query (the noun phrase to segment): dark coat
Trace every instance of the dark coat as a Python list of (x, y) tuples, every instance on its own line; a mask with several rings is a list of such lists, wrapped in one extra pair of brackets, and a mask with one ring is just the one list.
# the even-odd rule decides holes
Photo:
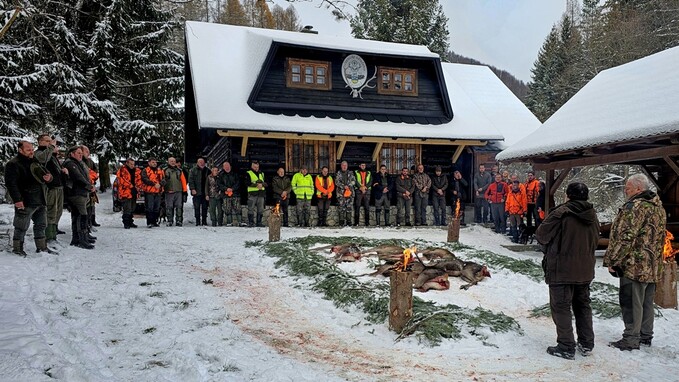
[(373, 194), (376, 200), (380, 199), (384, 194), (384, 188), (387, 187), (388, 191), (386, 195), (388, 199), (391, 199), (395, 188), (394, 184), (394, 180), (388, 174), (384, 174), (384, 176), (378, 171), (374, 177), (372, 186)]
[(49, 189), (63, 186), (62, 176), (63, 176), (62, 170), (62, 166), (59, 161), (53, 153), (53, 149), (41, 146), (36, 149), (34, 157), (37, 160), (45, 166), (52, 176), (52, 181), (46, 184)]
[(271, 183), (272, 191), (275, 198), (277, 200), (281, 199), (281, 195), (283, 191), (286, 191), (289, 199), (292, 188), (291, 184), (291, 180), (288, 176), (284, 175), (283, 177), (277, 175), (273, 177)]
[(591, 203), (584, 201), (571, 200), (552, 209), (536, 231), (536, 238), (538, 242), (544, 245), (542, 265), (545, 275), (546, 284), (589, 284), (594, 278), (595, 257), (594, 252), (598, 244), (599, 232), (599, 223), (594, 209)]
[(398, 197), (403, 198), (406, 191), (410, 191), (410, 198), (414, 198), (413, 194), (415, 191), (415, 186), (413, 181), (410, 176), (403, 178), (403, 176), (399, 175), (396, 180), (395, 183), (396, 190)]
[(443, 174), (439, 175), (434, 174), (430, 176), (431, 180), (431, 189), (433, 197), (438, 195), (437, 191), (442, 189), (443, 193), (444, 197), (449, 185), (447, 176)]
[(65, 195), (69, 196), (89, 196), (91, 188), (91, 184), (89, 176), (81, 162), (73, 158), (69, 157), (64, 161), (63, 165), (68, 171), (68, 179), (66, 183)]
[(240, 185), (240, 181), (237, 173), (232, 170), (228, 173), (223, 170), (221, 170), (218, 176), (219, 189), (223, 196), (227, 196), (225, 193), (229, 187), (232, 189), (234, 195), (236, 196), (240, 195), (239, 191)]
[(195, 196), (206, 196), (205, 184), (207, 176), (211, 173), (207, 166), (204, 166), (202, 169), (196, 165), (190, 170), (189, 177), (189, 188), (196, 191)]
[(23, 202), (25, 207), (37, 207), (46, 204), (45, 201), (42, 183), (35, 178), (31, 171), (31, 165), (35, 161), (19, 153), (17, 156), (13, 158), (6, 164), (5, 173), (5, 182), (7, 190), (11, 198), (14, 203)]
[[(456, 179), (453, 176), (450, 181), (450, 185), (449, 189), (451, 194), (451, 200), (455, 203), (459, 197), (462, 201), (466, 200), (466, 191), (469, 185), (467, 181), (464, 178)], [(453, 191), (457, 191), (457, 194), (454, 194)]]

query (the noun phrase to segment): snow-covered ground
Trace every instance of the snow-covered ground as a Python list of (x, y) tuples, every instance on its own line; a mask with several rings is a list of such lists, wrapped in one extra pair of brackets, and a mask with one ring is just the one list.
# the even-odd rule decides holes
[[(37, 255), (30, 235), (25, 248), (32, 255), (26, 259), (1, 251), (0, 257), (0, 381), (332, 381), (467, 381), (579, 381), (583, 380), (622, 381), (647, 380), (662, 381), (679, 380), (679, 311), (665, 309), (657, 320), (653, 347), (631, 352), (621, 352), (605, 345), (619, 338), (623, 327), (621, 319), (594, 319), (596, 343), (593, 355), (568, 361), (545, 354), (546, 347), (555, 344), (555, 328), (550, 318), (529, 318), (530, 309), (548, 302), (547, 286), (510, 271), (491, 268), (492, 277), (465, 291), (457, 289), (463, 281), (451, 277), (451, 290), (415, 294), (420, 297), (470, 308), (479, 306), (511, 316), (519, 322), (524, 333), (489, 334), (489, 347), (474, 337), (443, 341), (439, 347), (430, 347), (411, 337), (395, 343), (395, 335), (384, 325), (367, 324), (362, 312), (339, 310), (299, 280), (274, 267), (274, 259), (263, 255), (258, 247), (244, 248), (245, 241), (268, 239), (267, 229), (186, 226), (146, 229), (143, 218), (136, 218), (141, 228), (124, 231), (119, 215), (111, 212), (110, 195), (104, 194), (98, 207), (99, 228), (96, 249), (90, 251), (67, 246), (70, 236), (70, 222), (67, 213), (59, 224), (69, 232), (58, 237), (64, 245), (59, 256)], [(333, 236), (363, 236), (371, 238), (415, 238), (434, 242), (446, 240), (446, 231), (435, 229), (289, 229), (283, 229), (283, 239), (311, 234)], [(517, 254), (500, 246), (510, 241), (483, 228), (474, 226), (462, 229), (461, 240), (464, 244), (521, 259), (539, 259), (536, 253)], [(12, 215), (11, 205), (0, 205), (0, 228), (8, 228)], [(346, 271), (357, 274), (369, 271), (367, 262), (341, 264)], [(617, 282), (600, 266), (595, 280), (610, 283)], [(185, 216), (192, 216), (191, 204), (186, 205)]]

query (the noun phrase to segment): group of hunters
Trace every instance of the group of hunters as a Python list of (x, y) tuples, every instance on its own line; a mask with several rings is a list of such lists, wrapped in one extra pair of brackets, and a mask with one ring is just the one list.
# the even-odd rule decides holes
[(423, 165), (418, 165), (413, 174), (405, 167), (395, 179), (388, 174), (385, 166), (381, 166), (379, 172), (375, 174), (366, 169), (366, 163), (360, 163), (358, 170), (349, 170), (347, 162), (342, 162), (339, 171), (330, 176), (328, 167), (324, 166), (316, 177), (312, 177), (305, 165), (291, 177), (285, 174), (285, 168), (278, 168), (275, 176), (268, 181), (257, 162), (252, 162), (250, 170), (246, 171), (244, 188), (247, 193), (247, 222), (241, 222), (241, 209), (240, 198), (241, 180), (227, 160), (220, 167), (207, 165), (204, 158), (200, 158), (187, 175), (178, 167), (174, 158), (170, 158), (165, 169), (158, 168), (156, 159), (151, 158), (144, 170), (138, 169), (131, 158), (118, 172), (118, 186), (120, 198), (123, 202), (123, 221), (125, 228), (135, 227), (132, 220), (135, 204), (136, 190), (143, 190), (146, 199), (147, 221), (148, 226), (157, 226), (160, 207), (158, 196), (165, 193), (165, 208), (168, 225), (182, 225), (182, 204), (181, 195), (186, 195), (188, 188), (193, 200), (196, 225), (207, 225), (208, 212), (212, 226), (244, 225), (261, 227), (267, 195), (267, 188), (271, 188), (274, 202), (282, 211), (283, 226), (289, 226), (289, 206), (292, 195), (296, 200), (297, 224), (301, 227), (311, 227), (311, 201), (315, 197), (317, 201), (317, 226), (328, 226), (328, 212), (333, 195), (337, 201), (340, 226), (359, 225), (360, 207), (364, 209), (365, 226), (370, 226), (370, 199), (374, 197), (376, 226), (391, 226), (390, 210), (392, 197), (396, 195), (397, 205), (396, 225), (411, 226), (410, 209), (414, 206), (414, 222), (416, 226), (427, 225), (426, 210), (430, 197), (433, 205), (434, 225), (446, 225), (446, 201), (448, 189), (452, 190), (452, 206), (459, 200), (463, 202), (468, 185), (459, 171), (455, 171), (451, 180), (437, 166), (433, 175), (425, 174)]
[[(557, 345), (547, 348), (548, 354), (573, 360), (576, 349), (585, 357), (592, 351), (594, 344), (589, 288), (594, 276), (594, 252), (598, 243), (599, 225), (593, 205), (588, 200), (588, 189), (583, 183), (570, 183), (566, 190), (566, 202), (555, 207), (546, 217), (541, 208), (544, 204), (544, 183), (535, 179), (534, 173), (529, 171), (525, 184), (507, 173), (487, 173), (484, 165), (480, 165), (471, 185), (475, 195), (475, 222), (480, 223), (493, 221), (495, 231), (504, 234), (508, 218), (513, 241), (517, 239), (517, 227), (526, 216), (527, 226), (537, 225), (536, 238), (543, 246), (543, 268), (550, 291), (550, 307), (557, 330)], [(438, 166), (432, 175), (426, 174), (421, 163), (412, 172), (406, 167), (393, 179), (384, 165), (373, 175), (362, 162), (353, 172), (344, 160), (333, 178), (326, 166), (314, 179), (304, 166), (290, 179), (280, 167), (272, 180), (267, 181), (257, 162), (253, 162), (245, 177), (249, 226), (261, 226), (267, 188), (271, 186), (276, 204), (282, 208), (284, 226), (288, 225), (288, 204), (293, 193), (297, 200), (298, 225), (310, 226), (310, 203), (313, 197), (317, 198), (319, 226), (326, 226), (328, 210), (333, 194), (337, 200), (340, 225), (351, 225), (358, 225), (361, 206), (365, 211), (365, 226), (369, 225), (369, 201), (374, 198), (376, 226), (391, 225), (390, 206), (392, 195), (397, 201), (396, 225), (410, 225), (410, 209), (414, 202), (415, 225), (427, 225), (426, 209), (431, 197), (435, 225), (446, 225), (446, 194), (452, 195), (451, 205), (464, 201), (468, 184), (456, 170), (449, 179)], [(12, 252), (25, 257), (24, 238), (32, 220), (36, 251), (56, 254), (57, 235), (65, 233), (57, 227), (65, 205), (71, 212), (72, 246), (93, 250), (96, 237), (90, 235), (98, 225), (95, 216), (97, 170), (86, 145), (69, 147), (64, 161), (58, 159), (60, 139), (42, 133), (37, 139), (37, 150), (29, 140), (18, 142), (18, 154), (5, 165), (5, 185), (14, 206), (14, 228)], [(665, 238), (666, 213), (657, 194), (650, 190), (650, 182), (644, 174), (635, 174), (626, 179), (624, 191), (627, 200), (613, 222), (604, 264), (613, 276), (620, 278), (619, 299), (625, 328), (621, 339), (608, 345), (622, 350), (632, 350), (651, 345), (653, 334), (653, 300)], [(157, 159), (149, 158), (147, 167), (140, 169), (131, 158), (116, 173), (117, 192), (123, 208), (123, 224), (126, 229), (138, 227), (132, 222), (137, 197), (143, 190), (146, 206), (147, 227), (159, 226), (161, 198), (164, 202), (168, 226), (183, 224), (183, 204), (192, 196), (197, 225), (206, 225), (209, 210), (212, 225), (230, 224), (241, 225), (240, 180), (228, 161), (210, 169), (201, 157), (187, 175), (175, 158), (169, 158), (165, 168), (159, 169)], [(578, 339), (574, 339), (572, 323), (574, 313)]]

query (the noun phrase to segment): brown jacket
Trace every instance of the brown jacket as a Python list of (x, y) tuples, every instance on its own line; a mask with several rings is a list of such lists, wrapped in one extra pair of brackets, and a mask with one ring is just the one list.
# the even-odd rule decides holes
[(537, 229), (536, 234), (537, 241), (545, 246), (542, 266), (545, 273), (545, 280), (547, 284), (589, 284), (594, 278), (595, 257), (594, 252), (597, 246), (599, 234), (599, 223), (594, 209), (591, 203), (585, 201), (571, 200), (558, 206), (548, 214), (546, 218)]

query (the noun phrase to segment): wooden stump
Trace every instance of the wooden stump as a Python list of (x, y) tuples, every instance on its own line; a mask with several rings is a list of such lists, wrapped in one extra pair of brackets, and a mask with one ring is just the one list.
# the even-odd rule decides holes
[(400, 334), (406, 324), (412, 317), (413, 313), (412, 309), (413, 303), (413, 276), (412, 272), (408, 272), (392, 271), (390, 275), (390, 286), (389, 329)]
[(281, 215), (272, 213), (269, 215), (268, 222), (269, 238), (269, 242), (276, 242), (280, 241), (281, 221)]
[(663, 262), (663, 270), (660, 281), (656, 285), (654, 301), (657, 305), (663, 308), (672, 308), (677, 309), (678, 305), (677, 296), (677, 263), (672, 258), (672, 261), (667, 261)]
[(447, 242), (459, 242), (460, 224), (460, 220), (456, 218), (453, 218), (448, 225), (448, 231)]

